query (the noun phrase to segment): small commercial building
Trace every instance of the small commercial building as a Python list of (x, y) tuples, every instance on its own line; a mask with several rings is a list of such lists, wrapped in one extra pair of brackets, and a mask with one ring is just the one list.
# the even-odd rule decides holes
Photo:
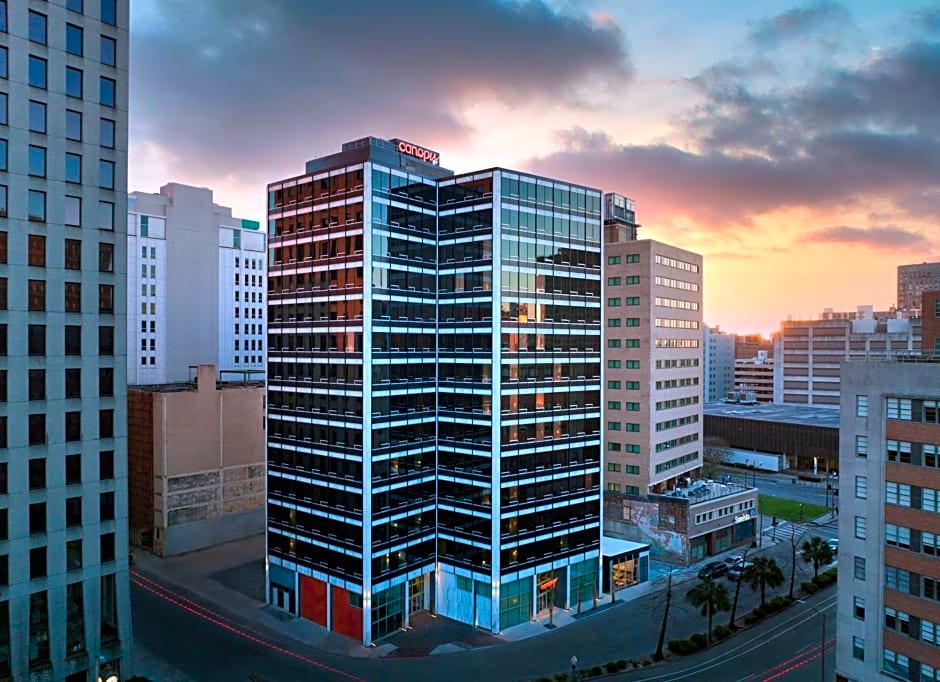
[(811, 405), (769, 404), (748, 405), (718, 402), (705, 404), (704, 409), (704, 435), (706, 442), (719, 449), (749, 450), (755, 453), (784, 456), (792, 468), (820, 473), (838, 472), (839, 424), (839, 411), (831, 407)]
[(184, 553), (263, 532), (265, 527), (264, 424), (264, 383), (247, 381), (243, 375), (238, 381), (217, 381), (215, 365), (197, 366), (193, 382), (131, 387), (128, 391), (128, 456), (131, 542), (162, 556)]
[(615, 591), (627, 588), (648, 581), (649, 573), (650, 544), (638, 543), (605, 536), (602, 539), (602, 589), (604, 593), (610, 594), (612, 584)]

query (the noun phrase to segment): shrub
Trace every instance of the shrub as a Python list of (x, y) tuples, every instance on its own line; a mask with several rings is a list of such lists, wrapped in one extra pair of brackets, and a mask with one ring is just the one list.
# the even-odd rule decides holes
[(753, 613), (749, 613), (745, 615), (744, 620), (745, 625), (751, 625), (755, 623), (759, 620)]
[(614, 673), (618, 671), (618, 667), (616, 661), (611, 661), (604, 664), (604, 669), (609, 673)]
[(784, 608), (788, 603), (787, 599), (782, 596), (776, 596), (769, 602), (768, 606), (771, 611), (775, 612), (780, 610)]
[(570, 679), (570, 675), (567, 673), (557, 673), (554, 677), (555, 682), (568, 682)]
[(713, 632), (714, 637), (718, 640), (722, 640), (726, 638), (730, 635), (730, 630), (726, 626), (719, 624), (714, 627)]
[(818, 589), (817, 585), (813, 582), (809, 581), (801, 582), (801, 587), (804, 592), (810, 595), (815, 593)]
[(671, 640), (668, 644), (669, 651), (681, 656), (689, 655), (698, 651), (699, 647), (692, 641), (685, 639), (680, 639), (676, 640)]
[(652, 660), (650, 659), (645, 659), (641, 662), (644, 667), (652, 665)]
[(696, 645), (698, 649), (703, 649), (708, 646), (708, 641), (707, 636), (701, 633), (696, 633), (690, 636), (690, 640)]
[(599, 666), (593, 666), (590, 671), (592, 676), (600, 676), (603, 672), (601, 667)]
[(620, 670), (625, 670), (628, 666), (628, 661), (624, 659), (621, 659), (616, 662), (617, 669)]

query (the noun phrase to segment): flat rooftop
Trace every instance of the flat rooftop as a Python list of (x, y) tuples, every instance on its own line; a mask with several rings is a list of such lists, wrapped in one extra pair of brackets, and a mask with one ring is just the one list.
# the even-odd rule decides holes
[(741, 404), (718, 402), (709, 402), (704, 405), (703, 409), (705, 416), (719, 416), (770, 422), (839, 429), (839, 409), (835, 407), (765, 403), (745, 405)]

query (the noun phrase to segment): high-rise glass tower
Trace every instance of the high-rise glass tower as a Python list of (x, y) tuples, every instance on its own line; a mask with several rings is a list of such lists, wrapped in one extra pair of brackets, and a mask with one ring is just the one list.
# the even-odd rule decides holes
[(0, 675), (17, 679), (91, 680), (127, 665), (131, 640), (127, 538), (125, 324), (128, 35), (128, 2), (116, 0), (0, 1), (0, 443)]
[(438, 154), (404, 141), (369, 138), (346, 144), (340, 153), (309, 161), (304, 175), (269, 185), (268, 507), (269, 595), (271, 602), (367, 644), (403, 626), (415, 611), (428, 609), (496, 632), (558, 607), (594, 598), (600, 559), (601, 192), (577, 185), (499, 169), (456, 175), (437, 165)]

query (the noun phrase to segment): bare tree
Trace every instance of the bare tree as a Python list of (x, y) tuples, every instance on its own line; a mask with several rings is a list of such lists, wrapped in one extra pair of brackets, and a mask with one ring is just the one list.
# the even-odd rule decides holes
[(663, 616), (656, 650), (653, 655), (653, 661), (659, 661), (663, 660), (663, 649), (665, 641), (668, 619), (670, 614), (670, 610), (672, 598), (672, 581), (674, 568), (670, 566), (667, 579), (666, 595), (664, 605)]
[(788, 596), (791, 601), (794, 597), (793, 594), (794, 592), (797, 562), (796, 560), (799, 541), (803, 535), (802, 528), (799, 534), (797, 532), (797, 527), (793, 525), (790, 541), (791, 557), (790, 555), (791, 571)]
[[(736, 582), (735, 590), (732, 605), (728, 627), (731, 631), (736, 629), (735, 620), (738, 603), (742, 584), (744, 581), (742, 575)], [(746, 564), (749, 551), (746, 548), (741, 554), (742, 566)]]

